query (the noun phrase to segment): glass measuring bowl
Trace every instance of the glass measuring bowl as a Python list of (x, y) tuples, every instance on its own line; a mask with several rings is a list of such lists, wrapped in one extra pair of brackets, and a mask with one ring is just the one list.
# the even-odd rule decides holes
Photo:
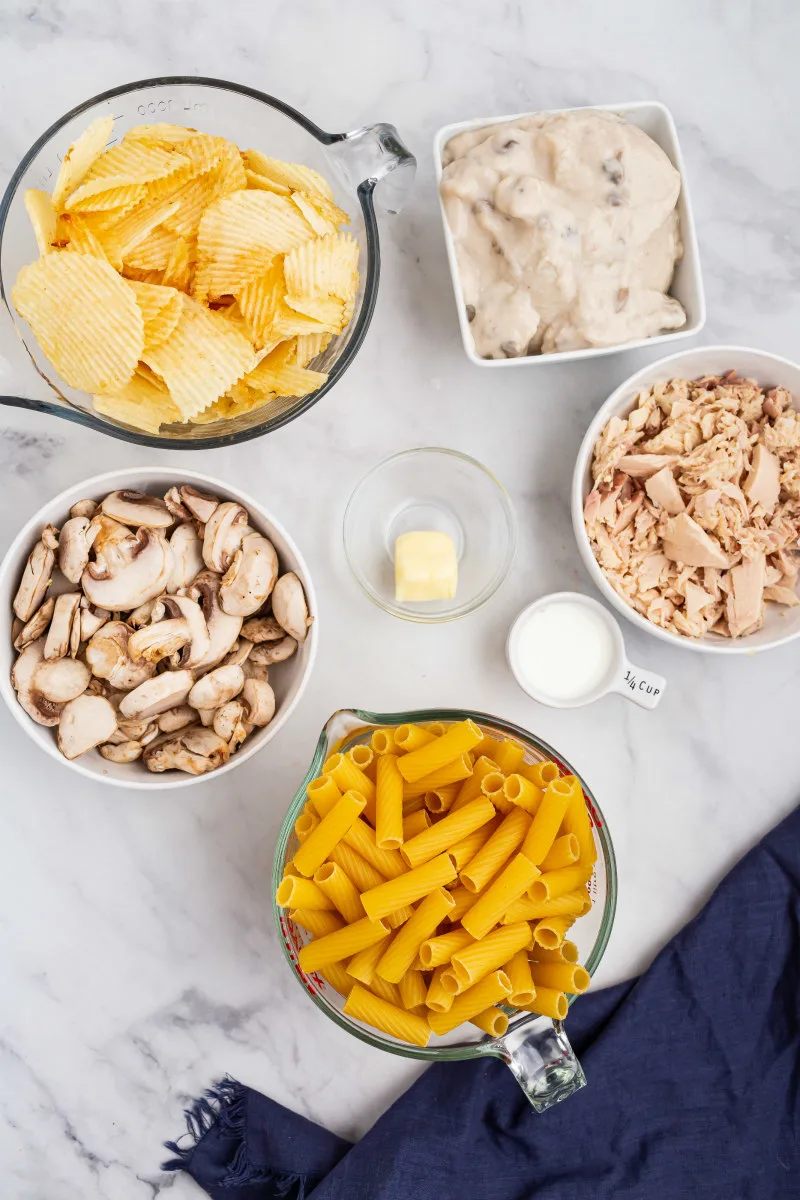
[[(391, 124), (377, 124), (346, 133), (327, 133), (284, 102), (251, 88), (210, 78), (170, 77), (136, 82), (107, 91), (76, 107), (53, 124), (28, 151), (13, 174), (0, 205), (0, 295), (6, 311), (0, 307), (0, 404), (47, 412), (137, 444), (159, 447), (199, 449), (230, 445), (269, 433), (304, 413), (329, 391), (349, 366), (364, 340), (376, 303), (380, 269), (379, 239), (373, 200), (376, 185), (381, 204), (388, 212), (399, 212), (413, 182), (416, 162)], [(304, 398), (282, 397), (251, 413), (203, 425), (168, 424), (155, 436), (93, 411), (90, 395), (70, 387), (61, 379), (10, 302), (10, 292), (20, 267), (38, 258), (38, 249), (22, 198), (29, 187), (52, 191), (64, 152), (92, 120), (114, 115), (113, 145), (134, 125), (162, 121), (194, 127), (204, 132), (224, 136), (243, 149), (253, 148), (276, 158), (300, 162), (322, 171), (332, 186), (336, 203), (350, 214), (349, 230), (359, 243), (359, 288), (351, 323), (310, 366), (328, 373), (328, 380), (318, 391)]]
[[(435, 1061), (453, 1061), (497, 1056), (509, 1066), (534, 1109), (541, 1113), (585, 1086), (586, 1078), (565, 1034), (563, 1022), (507, 1008), (511, 1020), (505, 1036), (494, 1038), (483, 1036), (475, 1026), (462, 1027), (443, 1038), (433, 1037), (428, 1046), (420, 1049), (363, 1024), (343, 1012), (344, 999), (317, 973), (307, 975), (299, 968), (297, 952), (311, 937), (272, 901), (281, 947), (298, 981), (317, 1006), (339, 1026), (370, 1045), (400, 1056)], [(487, 714), (463, 710), (427, 710), (382, 714), (344, 708), (333, 715), (322, 731), (309, 769), (291, 804), (280, 831), (273, 868), (273, 898), (287, 866), (299, 846), (293, 827), (306, 801), (306, 787), (320, 772), (329, 754), (368, 742), (375, 728), (409, 723), (448, 722), (471, 719), (489, 735), (512, 739), (524, 747), (527, 762), (554, 760), (564, 774), (578, 774), (553, 748), (520, 727)], [(594, 907), (570, 929), (570, 937), (577, 944), (581, 962), (592, 975), (601, 961), (612, 930), (617, 898), (617, 875), (613, 847), (603, 816), (585, 782), (581, 779), (597, 851), (596, 869), (588, 887)]]

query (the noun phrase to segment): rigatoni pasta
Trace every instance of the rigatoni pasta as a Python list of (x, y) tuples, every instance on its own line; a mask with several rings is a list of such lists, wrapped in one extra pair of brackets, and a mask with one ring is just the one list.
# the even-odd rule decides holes
[(592, 907), (588, 887), (596, 857), (592, 826), (579, 779), (562, 773), (554, 762), (527, 763), (523, 745), (482, 732), (471, 720), (371, 730), (370, 740), (343, 747), (325, 761), (322, 774), (306, 786), (308, 801), (295, 822), (296, 850), (285, 868), (275, 899), (312, 938), (297, 954), (301, 971), (316, 973), (345, 998), (344, 1013), (394, 1037), (419, 1046), (470, 1021), (490, 1037), (503, 1036), (513, 1008), (564, 1019), (569, 997), (585, 990), (590, 979), (567, 932)]

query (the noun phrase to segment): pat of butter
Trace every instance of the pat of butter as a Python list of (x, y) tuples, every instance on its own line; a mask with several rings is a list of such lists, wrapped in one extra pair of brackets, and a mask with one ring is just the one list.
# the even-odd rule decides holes
[(399, 602), (420, 602), (454, 598), (456, 594), (458, 575), (457, 559), (455, 546), (449, 534), (437, 531), (416, 531), (403, 534), (395, 541), (395, 599)]

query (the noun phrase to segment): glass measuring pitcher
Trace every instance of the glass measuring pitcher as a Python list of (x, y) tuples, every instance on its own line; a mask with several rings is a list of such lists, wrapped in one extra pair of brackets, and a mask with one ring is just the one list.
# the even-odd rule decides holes
[[(304, 974), (298, 963), (298, 951), (310, 936), (273, 902), (273, 910), (282, 949), (297, 980), (316, 1005), (336, 1024), (368, 1044), (401, 1056), (441, 1062), (497, 1056), (509, 1066), (534, 1109), (540, 1113), (573, 1094), (586, 1084), (584, 1073), (571, 1047), (562, 1022), (509, 1008), (509, 1030), (501, 1037), (482, 1036), (476, 1026), (462, 1027), (445, 1037), (433, 1037), (427, 1047), (420, 1048), (394, 1038), (360, 1022), (343, 1012), (344, 999), (318, 973)], [(306, 786), (319, 774), (328, 755), (369, 741), (375, 728), (409, 723), (448, 722), (471, 719), (488, 735), (511, 739), (524, 747), (526, 761), (532, 763), (548, 759), (556, 762), (563, 774), (577, 774), (567, 761), (549, 745), (517, 726), (490, 715), (464, 710), (430, 710), (381, 714), (345, 708), (332, 716), (321, 733), (310, 767), (290, 806), (279, 835), (273, 870), (273, 898), (287, 866), (299, 846), (293, 827), (306, 802)], [(617, 879), (613, 846), (602, 814), (586, 784), (581, 780), (597, 851), (596, 869), (588, 887), (594, 907), (571, 928), (569, 936), (578, 946), (580, 961), (591, 976), (599, 965), (610, 936), (616, 907)]]
[[(29, 150), (12, 176), (0, 206), (0, 294), (5, 308), (0, 308), (0, 403), (54, 414), (128, 441), (156, 447), (199, 449), (229, 445), (271, 432), (307, 411), (333, 387), (355, 357), (366, 335), (376, 303), (380, 269), (379, 239), (373, 199), (375, 190), (386, 211), (398, 213), (413, 183), (416, 163), (392, 125), (377, 124), (346, 133), (328, 133), (282, 101), (248, 87), (208, 78), (176, 77), (141, 81), (107, 91), (83, 103), (56, 121)], [(166, 425), (155, 436), (93, 411), (90, 395), (67, 386), (50, 364), (30, 330), (10, 303), (10, 292), (20, 268), (38, 257), (38, 249), (22, 198), (29, 187), (52, 191), (64, 152), (91, 121), (109, 115), (115, 116), (112, 145), (135, 125), (162, 121), (191, 127), (229, 139), (241, 148), (255, 148), (272, 157), (303, 163), (323, 173), (333, 187), (335, 202), (351, 216), (348, 230), (359, 243), (359, 289), (351, 322), (309, 366), (328, 373), (328, 381), (316, 392), (303, 398), (281, 397), (255, 411), (205, 425)]]

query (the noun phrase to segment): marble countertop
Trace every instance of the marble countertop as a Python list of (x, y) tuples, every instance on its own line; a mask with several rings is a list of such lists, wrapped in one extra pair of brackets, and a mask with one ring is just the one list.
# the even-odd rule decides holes
[[(168, 1), (7, 2), (0, 17), (0, 172), (4, 183), (30, 143), (63, 111), (105, 87), (158, 74), (197, 73), (228, 78), (276, 94), (331, 130), (379, 120), (393, 121), (420, 160), (417, 187), (403, 215), (380, 222), (384, 268), (377, 313), (364, 348), (339, 386), (305, 417), (271, 437), (229, 450), (174, 454), (138, 449), (36, 414), (0, 409), (0, 550), (24, 518), (56, 491), (104, 468), (172, 462), (238, 481), (285, 521), (308, 557), (322, 607), (322, 638), (313, 682), (278, 741), (234, 773), (186, 791), (150, 796), (96, 786), (52, 763), (0, 710), (0, 1026), (0, 1152), (7, 1200), (147, 1200), (168, 1190), (177, 1198), (198, 1194), (189, 1180), (159, 1174), (160, 1142), (180, 1132), (182, 1104), (227, 1071), (349, 1138), (357, 1138), (410, 1082), (419, 1068), (362, 1045), (337, 1029), (304, 998), (282, 960), (270, 914), (269, 872), (278, 827), (328, 714), (348, 703), (378, 709), (464, 704), (512, 719), (554, 743), (585, 774), (607, 815), (620, 865), (620, 896), (615, 931), (597, 981), (608, 983), (637, 973), (700, 905), (732, 862), (796, 803), (800, 780), (794, 737), (786, 737), (800, 663), (800, 641), (772, 654), (723, 660), (687, 653), (625, 627), (631, 657), (669, 678), (664, 703), (652, 714), (613, 696), (586, 710), (561, 712), (538, 707), (516, 688), (502, 657), (506, 628), (524, 603), (552, 589), (591, 589), (577, 557), (569, 520), (568, 487), (574, 455), (590, 417), (611, 388), (659, 352), (654, 348), (572, 365), (493, 373), (471, 367), (461, 349), (437, 210), (430, 147), (437, 126), (471, 116), (549, 107), (657, 98), (670, 106), (678, 125), (695, 207), (709, 310), (702, 340), (748, 344), (796, 357), (800, 305), (800, 164), (793, 139), (800, 89), (794, 58), (800, 13), (788, 0), (731, 6), (712, 0), (675, 0), (670, 9), (579, 1), (564, 8), (467, 0), (280, 4), (275, 0), (235, 0), (220, 6)], [(430, 629), (400, 623), (372, 607), (350, 578), (340, 550), (341, 514), (350, 492), (367, 468), (394, 450), (424, 443), (451, 446), (481, 458), (509, 488), (520, 523), (519, 555), (512, 576), (491, 603), (464, 621)]]

